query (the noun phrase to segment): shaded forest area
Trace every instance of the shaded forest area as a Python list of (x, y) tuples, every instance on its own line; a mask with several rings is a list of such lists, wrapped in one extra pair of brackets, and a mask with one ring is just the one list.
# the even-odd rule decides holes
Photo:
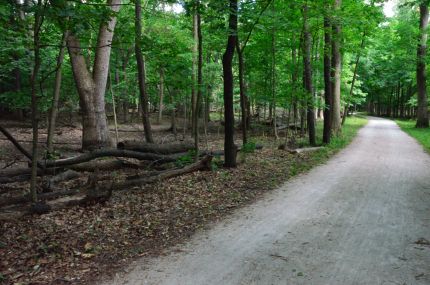
[[(373, 115), (412, 119), (417, 128), (428, 128), (429, 123), (426, 75), (428, 14), (428, 1), (399, 1), (395, 17), (384, 17), (383, 1), (345, 0), (291, 1), (269, 0), (248, 1), (176, 0), (91, 1), (37, 0), (9, 0), (0, 5), (0, 215), (1, 228), (0, 253), (11, 257), (0, 263), (0, 282), (78, 283), (91, 278), (90, 271), (100, 272), (108, 259), (113, 261), (150, 254), (183, 239), (229, 210), (257, 197), (266, 190), (326, 159), (349, 142), (366, 120), (353, 116), (362, 111)], [(56, 235), (55, 231), (73, 237), (69, 242)], [(134, 241), (143, 237), (142, 241), (134, 245)]]

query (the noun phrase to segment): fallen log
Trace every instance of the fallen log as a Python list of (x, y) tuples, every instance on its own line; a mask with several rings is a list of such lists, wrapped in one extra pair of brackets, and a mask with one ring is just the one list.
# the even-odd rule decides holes
[(70, 166), (68, 168), (76, 171), (85, 172), (94, 172), (95, 170), (104, 171), (116, 170), (125, 168), (138, 169), (142, 168), (145, 166), (144, 165), (118, 159), (114, 159), (116, 160), (98, 161), (92, 161), (78, 164)]
[(31, 176), (31, 174), (24, 174), (20, 175), (11, 177), (0, 177), (0, 184), (6, 184), (10, 183), (21, 182), (30, 180)]
[(188, 165), (183, 168), (176, 169), (163, 171), (159, 172), (159, 174), (128, 180), (117, 183), (111, 183), (111, 182), (98, 185), (98, 189), (111, 189), (114, 191), (129, 189), (131, 187), (141, 186), (147, 184), (153, 183), (170, 178), (193, 172), (200, 170), (211, 170), (211, 163), (213, 156), (207, 155), (201, 160), (195, 163)]
[[(205, 156), (202, 160), (179, 169), (158, 172), (157, 174), (153, 172), (147, 176), (125, 181), (118, 183), (114, 183), (110, 182), (106, 183), (96, 184), (87, 191), (81, 191), (78, 189), (62, 190), (49, 193), (43, 193), (39, 195), (40, 203), (35, 205), (10, 207), (4, 210), (0, 214), (0, 220), (13, 220), (32, 213), (42, 214), (51, 211), (79, 205), (84, 205), (90, 203), (106, 201), (111, 195), (113, 191), (117, 191), (126, 190), (132, 187), (159, 182), (159, 181), (200, 170), (210, 170), (212, 158), (212, 156)], [(21, 197), (16, 197), (0, 200), (0, 207), (8, 206), (18, 204), (23, 204), (32, 201), (28, 195)], [(70, 197), (63, 197), (70, 195), (77, 195)], [(57, 200), (47, 201), (50, 199), (55, 199)]]
[[(223, 156), (224, 154), (224, 150), (216, 150), (214, 151), (203, 151), (199, 154), (202, 155), (206, 155), (219, 156)], [(258, 144), (255, 146), (255, 150), (259, 150), (263, 149), (263, 145)], [(237, 149), (237, 153), (238, 152), (242, 151), (242, 148), (244, 147), (240, 147)]]
[[(54, 145), (79, 145), (80, 147), (81, 143), (79, 142), (53, 142)], [(16, 140), (16, 142), (21, 143), (27, 144), (31, 144), (33, 142), (30, 140)], [(38, 144), (46, 144), (46, 141), (42, 140), (40, 140), (39, 139)], [(9, 140), (9, 139), (0, 138), (0, 140), (4, 141)]]
[(136, 141), (124, 141), (118, 143), (117, 146), (118, 149), (135, 151), (142, 152), (161, 154), (173, 154), (178, 153), (187, 152), (195, 148), (193, 143), (189, 142), (174, 143), (164, 144), (160, 144), (144, 143)]
[(301, 153), (317, 151), (321, 149), (323, 149), (323, 147), (311, 147), (305, 148), (291, 149), (285, 146), (285, 144), (283, 144), (279, 146), (278, 149), (287, 151), (288, 152), (292, 154), (301, 154)]
[(170, 156), (162, 155), (151, 153), (146, 153), (134, 151), (118, 149), (102, 149), (98, 150), (73, 157), (69, 158), (47, 161), (43, 164), (46, 168), (57, 167), (64, 167), (82, 163), (90, 161), (98, 158), (107, 157), (115, 157), (134, 158), (139, 160), (143, 160), (156, 161), (160, 163), (172, 162), (177, 160), (179, 158), (174, 155)]
[(66, 171), (56, 175), (47, 181), (47, 188), (51, 188), (55, 186), (57, 184), (63, 181), (68, 180), (74, 179), (80, 176), (81, 174), (73, 170), (68, 170)]
[[(16, 176), (27, 175), (31, 175), (31, 168), (10, 168), (12, 169), (8, 169), (0, 170), (0, 177), (3, 177), (12, 178)], [(59, 169), (51, 168), (49, 169), (45, 169), (44, 171), (40, 169), (37, 170), (37, 175), (51, 174), (55, 174), (58, 170)]]
[[(42, 193), (38, 194), (38, 197), (39, 201), (44, 202), (51, 199), (54, 199), (66, 196), (74, 195), (80, 192), (80, 189), (76, 188), (70, 189), (55, 189), (55, 187), (53, 192), (46, 193)], [(0, 199), (0, 208), (3, 207), (7, 206), (23, 204), (30, 203), (32, 200), (30, 196), (28, 195), (22, 195), (24, 196), (15, 197), (17, 196)]]

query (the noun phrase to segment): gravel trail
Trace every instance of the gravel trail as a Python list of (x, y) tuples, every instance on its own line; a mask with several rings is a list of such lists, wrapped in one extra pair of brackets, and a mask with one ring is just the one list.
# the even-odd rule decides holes
[(155, 258), (144, 258), (131, 265), (128, 272), (117, 276), (114, 280), (102, 284), (108, 285), (139, 284), (221, 285), (252, 284), (325, 285), (383, 285), (387, 284), (418, 285), (430, 284), (430, 226), (430, 157), (417, 142), (406, 134), (392, 121), (370, 117), (368, 125), (362, 129), (352, 143), (327, 163), (289, 181), (282, 187), (267, 194), (259, 201), (238, 211), (222, 222), (213, 226), (209, 230), (196, 234), (189, 243), (179, 246), (168, 255)]

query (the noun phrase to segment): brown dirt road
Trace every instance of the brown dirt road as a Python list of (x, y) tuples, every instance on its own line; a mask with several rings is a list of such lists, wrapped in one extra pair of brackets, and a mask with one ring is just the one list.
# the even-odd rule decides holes
[(183, 285), (236, 284), (376, 285), (395, 284), (418, 285), (430, 284), (430, 220), (430, 157), (417, 142), (400, 130), (394, 122), (384, 119), (370, 118), (369, 124), (361, 130), (352, 144), (338, 154), (327, 163), (291, 180), (279, 189), (271, 192), (258, 202), (237, 211), (223, 222), (212, 226), (210, 230), (200, 232), (187, 244), (178, 246), (167, 255), (155, 258), (144, 258), (131, 265), (126, 273), (118, 275), (115, 279), (101, 284), (179, 284)]

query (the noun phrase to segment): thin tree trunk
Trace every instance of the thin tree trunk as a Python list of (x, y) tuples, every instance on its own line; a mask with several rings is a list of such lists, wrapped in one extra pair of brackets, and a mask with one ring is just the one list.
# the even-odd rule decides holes
[(118, 126), (117, 117), (116, 106), (115, 97), (112, 84), (111, 76), (109, 74), (109, 90), (111, 94), (112, 104), (114, 120), (115, 136), (116, 140), (115, 143), (117, 144), (119, 140), (118, 131)]
[(39, 118), (38, 114), (37, 97), (37, 87), (36, 85), (38, 73), (41, 65), (40, 50), (40, 34), (41, 28), (43, 21), (42, 0), (38, 0), (37, 5), (37, 9), (35, 15), (34, 31), (33, 35), (34, 53), (34, 64), (33, 69), (30, 80), (31, 92), (31, 114), (33, 135), (32, 142), (32, 163), (31, 170), (30, 191), (31, 199), (33, 203), (37, 203), (37, 189), (36, 189), (38, 161), (38, 122)]
[(66, 40), (68, 32), (66, 31), (62, 35), (61, 45), (57, 59), (57, 62), (55, 80), (54, 92), (52, 104), (49, 116), (48, 128), (47, 141), (47, 147), (48, 153), (53, 153), (53, 138), (56, 125), (56, 121), (58, 112), (58, 108), (60, 93), (62, 77), (62, 64), (64, 59)]
[(242, 139), (243, 145), (247, 144), (247, 118), (246, 101), (245, 103), (246, 97), (245, 91), (244, 72), (244, 65), (243, 52), (241, 48), (240, 49), (239, 41), (237, 41), (236, 44), (236, 48), (238, 56), (239, 66), (239, 76), (240, 96), (240, 100), (241, 112), (242, 118), (241, 116), (242, 132)]
[(298, 74), (297, 55), (297, 50), (295, 46), (294, 36), (293, 34), (293, 38), (292, 57), (292, 95), (293, 115), (293, 121), (295, 128), (296, 128), (298, 117), (298, 103), (296, 91), (297, 89)]
[(352, 98), (353, 94), (353, 90), (355, 85), (357, 75), (358, 67), (360, 60), (361, 54), (361, 50), (363, 50), (365, 43), (366, 32), (364, 32), (362, 38), (362, 40), (360, 46), (360, 50), (359, 50), (356, 58), (354, 70), (353, 77), (350, 90), (349, 97), (350, 97), (346, 104), (342, 120), (342, 125), (344, 125), (347, 116), (349, 111), (350, 102)]
[(426, 73), (426, 58), (427, 40), (428, 36), (427, 32), (429, 16), (428, 1), (425, 1), (428, 3), (422, 3), (420, 6), (420, 37), (418, 46), (417, 51), (417, 81), (418, 97), (417, 119), (416, 128), (429, 128), (428, 100), (427, 96)]
[(237, 38), (237, 34), (238, 20), (237, 16), (238, 10), (238, 4), (237, 0), (230, 0), (229, 9), (229, 20), (228, 39), (225, 53), (224, 53), (222, 62), (223, 62), (224, 89), (225, 133), (224, 149), (225, 155), (225, 161), (224, 165), (227, 167), (236, 167), (236, 163), (237, 147), (234, 143), (234, 120), (233, 85), (233, 74), (232, 65)]
[(197, 122), (195, 118), (198, 117), (197, 102), (197, 95), (196, 88), (198, 84), (196, 78), (196, 67), (198, 63), (199, 36), (198, 27), (199, 18), (198, 11), (198, 0), (195, 0), (194, 5), (195, 10), (193, 16), (193, 36), (194, 40), (193, 51), (192, 74), (192, 79), (191, 114), (191, 118), (192, 130), (191, 135), (195, 138), (197, 130), (196, 122)]
[(199, 159), (199, 112), (202, 98), (203, 78), (203, 42), (201, 26), (200, 4), (200, 0), (196, 1), (197, 8), (196, 6), (197, 12), (196, 10), (197, 16), (197, 32), (198, 54), (197, 77), (197, 89), (194, 119), (195, 131), (195, 148), (196, 154), (195, 159), (196, 163)]
[(333, 75), (332, 98), (332, 109), (331, 118), (332, 130), (335, 134), (339, 134), (341, 131), (340, 101), (341, 97), (341, 68), (342, 68), (340, 47), (341, 43), (341, 20), (339, 15), (341, 8), (342, 4), (342, 0), (335, 0), (335, 4), (334, 9), (336, 13), (336, 17), (332, 23), (333, 27), (332, 46), (332, 65)]
[(159, 108), (157, 124), (161, 124), (163, 111), (164, 105), (163, 107), (164, 91), (164, 72), (163, 68), (160, 68), (160, 77), (159, 96)]
[(308, 13), (308, 5), (306, 0), (303, 10), (304, 25), (303, 28), (304, 43), (303, 45), (304, 49), (303, 53), (304, 71), (304, 83), (305, 89), (307, 93), (306, 96), (308, 97), (307, 104), (307, 122), (308, 126), (309, 142), (311, 146), (316, 146), (315, 129), (315, 124), (314, 103), (313, 94), (311, 60), (311, 35), (309, 30)]
[(141, 38), (142, 32), (141, 17), (141, 0), (135, 0), (135, 51), (138, 70), (138, 78), (140, 97), (140, 102), (142, 110), (142, 121), (144, 129), (145, 138), (148, 143), (152, 143), (154, 142), (152, 134), (151, 126), (150, 122), (148, 105), (149, 105), (148, 95), (146, 89), (146, 69), (144, 60), (141, 48)]

